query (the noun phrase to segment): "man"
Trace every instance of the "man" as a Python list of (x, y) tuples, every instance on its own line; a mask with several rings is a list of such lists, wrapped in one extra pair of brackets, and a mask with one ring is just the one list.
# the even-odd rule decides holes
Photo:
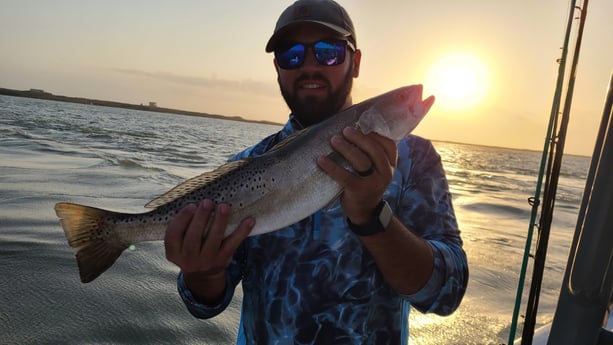
[[(231, 211), (228, 205), (215, 205), (209, 200), (184, 208), (168, 227), (165, 241), (167, 258), (182, 268), (178, 280), (179, 292), (190, 312), (198, 318), (211, 318), (222, 312), (230, 302), (236, 286), (241, 280), (244, 294), (238, 344), (406, 344), (408, 340), (408, 315), (411, 304), (422, 311), (445, 315), (454, 311), (462, 299), (468, 279), (468, 268), (440, 158), (428, 140), (410, 135), (398, 144), (375, 134), (364, 135), (354, 128), (347, 128), (331, 139), (330, 145), (349, 162), (357, 173), (351, 173), (325, 157), (321, 157), (314, 163), (345, 188), (337, 204), (286, 228), (262, 235), (247, 237), (257, 219), (246, 218), (232, 235), (224, 239), (223, 234)], [(281, 92), (292, 113), (284, 129), (237, 155), (234, 159), (261, 155), (283, 139), (305, 127), (315, 124), (350, 106), (352, 82), (359, 74), (361, 55), (351, 19), (341, 6), (330, 0), (299, 0), (283, 12), (265, 49), (275, 53), (274, 63)], [(213, 222), (207, 230), (207, 223), (214, 214)]]

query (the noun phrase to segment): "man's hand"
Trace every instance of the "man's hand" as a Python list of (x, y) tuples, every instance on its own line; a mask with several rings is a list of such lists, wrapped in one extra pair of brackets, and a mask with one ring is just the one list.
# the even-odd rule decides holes
[(165, 238), (166, 257), (183, 271), (187, 286), (195, 295), (205, 301), (213, 301), (222, 295), (225, 288), (225, 270), (231, 261), (233, 254), (255, 225), (255, 220), (251, 217), (245, 219), (231, 235), (224, 239), (224, 233), (228, 223), (231, 211), (230, 206), (226, 204), (219, 204), (216, 209), (214, 203), (210, 200), (204, 200), (198, 205), (189, 204), (176, 215), (167, 228)]
[[(348, 171), (325, 156), (319, 157), (317, 161), (320, 168), (344, 188), (341, 200), (343, 210), (352, 223), (360, 225), (368, 224), (371, 220), (375, 209), (392, 179), (397, 162), (397, 146), (394, 141), (375, 134), (364, 135), (357, 129), (345, 128), (341, 136), (334, 136), (331, 140), (332, 147), (348, 161), (356, 172)], [(434, 255), (430, 245), (400, 222), (394, 216), (386, 231), (375, 236), (359, 237), (363, 244), (371, 254), (385, 279), (398, 293), (407, 295), (415, 293), (424, 286), (432, 274), (434, 265)], [(363, 172), (369, 172), (371, 166), (375, 168), (371, 175)]]
[(351, 173), (325, 156), (319, 157), (317, 161), (322, 170), (341, 185), (345, 189), (341, 198), (341, 204), (346, 215), (352, 223), (360, 225), (368, 223), (371, 219), (372, 213), (381, 199), (385, 191), (392, 179), (397, 160), (397, 144), (392, 140), (373, 133), (365, 135), (358, 129), (348, 127), (343, 130), (342, 135), (337, 135), (331, 138), (331, 147), (348, 161), (357, 173)]

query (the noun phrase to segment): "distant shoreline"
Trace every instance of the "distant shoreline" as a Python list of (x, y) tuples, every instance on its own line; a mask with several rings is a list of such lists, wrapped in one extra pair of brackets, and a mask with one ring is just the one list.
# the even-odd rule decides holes
[(175, 109), (159, 107), (154, 104), (147, 105), (141, 104), (140, 105), (134, 104), (77, 97), (71, 97), (53, 94), (40, 89), (18, 90), (4, 88), (0, 88), (0, 95), (31, 98), (73, 103), (94, 105), (118, 108), (165, 113), (212, 118), (217, 119), (222, 119), (234, 121), (276, 125), (283, 125), (275, 122), (262, 120), (251, 120), (245, 119), (239, 116), (227, 116)]
[[(4, 88), (0, 88), (0, 95), (4, 95), (49, 100), (66, 102), (83, 104), (87, 104), (103, 106), (136, 110), (175, 114), (210, 118), (244, 122), (282, 126), (283, 124), (270, 121), (260, 120), (251, 120), (245, 119), (239, 116), (227, 116), (197, 112), (174, 109), (141, 104), (140, 105), (125, 103), (84, 98), (76, 97), (70, 97), (52, 94), (43, 90), (34, 89), (26, 90), (17, 90)], [(470, 145), (488, 147), (498, 149), (503, 149), (527, 151), (542, 152), (541, 150), (522, 148), (517, 148), (477, 144), (471, 143), (466, 143), (444, 140), (430, 139), (436, 141), (466, 145)], [(591, 155), (568, 153), (568, 151), (565, 155), (585, 157), (591, 157)]]

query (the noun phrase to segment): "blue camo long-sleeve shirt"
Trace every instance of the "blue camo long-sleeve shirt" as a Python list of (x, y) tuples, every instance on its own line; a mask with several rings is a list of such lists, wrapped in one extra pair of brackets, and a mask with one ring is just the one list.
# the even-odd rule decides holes
[[(339, 203), (325, 210), (321, 210), (297, 223), (277, 231), (247, 238), (238, 249), (227, 271), (227, 290), (222, 302), (215, 306), (201, 304), (187, 288), (181, 273), (178, 278), (179, 292), (189, 311), (198, 318), (211, 318), (222, 312), (230, 304), (236, 285), (242, 280), (243, 304), (237, 344), (408, 344), (408, 316), (411, 305), (421, 311), (447, 315), (455, 310), (463, 297), (468, 281), (468, 266), (452, 204), (451, 197), (440, 157), (430, 142), (417, 136), (410, 135), (398, 143), (398, 165), (391, 183), (384, 195), (398, 219), (410, 229), (428, 241), (434, 252), (434, 269), (431, 277), (424, 287), (413, 295), (400, 295), (385, 281), (374, 260), (355, 234), (350, 231)], [(282, 130), (235, 156), (231, 160), (261, 155), (282, 140), (301, 129), (300, 124), (291, 117)]]

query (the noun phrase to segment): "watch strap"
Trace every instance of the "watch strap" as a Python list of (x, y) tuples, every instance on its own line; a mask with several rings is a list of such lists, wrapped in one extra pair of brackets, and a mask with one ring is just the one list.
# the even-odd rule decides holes
[(388, 227), (390, 222), (393, 215), (392, 211), (388, 203), (384, 200), (381, 200), (373, 213), (371, 220), (368, 224), (362, 225), (358, 225), (351, 222), (347, 216), (347, 223), (352, 232), (360, 236), (369, 236), (384, 232)]

